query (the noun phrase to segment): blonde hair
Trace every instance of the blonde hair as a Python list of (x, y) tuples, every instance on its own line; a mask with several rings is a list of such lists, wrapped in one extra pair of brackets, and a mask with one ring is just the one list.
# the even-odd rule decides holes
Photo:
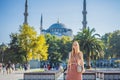
[[(80, 49), (79, 49), (80, 47), (79, 47), (79, 44), (78, 41), (74, 41), (72, 45), (72, 51), (69, 53), (69, 61), (68, 64), (71, 64), (71, 58), (73, 56), (74, 53), (78, 53), (81, 52)], [(77, 47), (76, 50), (74, 50), (74, 45), (76, 44)], [(71, 67), (71, 65), (70, 66)], [(76, 51), (76, 52), (75, 51)]]
[[(78, 41), (74, 41), (72, 45), (72, 54), (75, 53), (76, 53), (80, 52), (80, 47)], [(77, 50), (74, 50), (73, 46), (74, 46), (75, 43), (77, 45), (77, 49), (76, 47)], [(75, 51), (76, 51), (77, 52), (75, 52)]]

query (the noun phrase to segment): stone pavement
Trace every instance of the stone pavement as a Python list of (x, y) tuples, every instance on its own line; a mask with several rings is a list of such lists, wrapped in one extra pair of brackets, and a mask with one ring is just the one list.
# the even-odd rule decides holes
[(1, 73), (0, 74), (0, 80), (23, 80), (23, 73), (26, 71), (15, 71), (10, 74), (4, 73), (5, 74)]
[[(24, 76), (25, 71), (26, 72), (30, 72), (32, 70), (23, 71), (25, 70), (18, 70), (20, 71), (15, 71), (10, 74), (4, 73), (4, 75), (1, 71), (0, 74), (0, 80), (23, 80)], [(63, 80), (63, 75), (62, 73), (58, 79), (59, 80)]]
[(64, 74), (62, 73), (58, 78), (58, 80), (64, 80), (63, 77)]
[[(23, 80), (24, 76), (25, 71), (26, 72), (29, 72), (33, 70), (31, 69), (26, 71), (22, 70), (21, 71), (19, 70), (20, 71), (15, 71), (10, 74), (5, 74), (7, 73), (4, 74), (0, 72), (0, 80)], [(120, 74), (120, 69), (119, 68), (117, 69), (118, 68), (114, 69), (113, 68), (111, 69), (99, 69), (95, 70), (94, 68), (93, 71), (104, 71), (107, 73), (109, 71), (114, 73), (115, 72), (119, 72)], [(57, 80), (63, 80), (63, 74), (61, 74)], [(88, 70), (91, 71), (92, 71), (92, 70)], [(34, 70), (35, 70), (35, 69), (34, 68)]]

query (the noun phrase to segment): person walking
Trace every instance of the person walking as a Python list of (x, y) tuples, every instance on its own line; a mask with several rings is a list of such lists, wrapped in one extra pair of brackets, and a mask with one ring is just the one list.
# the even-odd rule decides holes
[[(72, 45), (72, 50), (69, 54), (69, 59), (68, 60), (67, 71), (66, 80), (82, 80), (82, 73), (86, 72), (85, 71), (84, 66), (83, 53), (80, 51), (79, 44), (77, 41), (74, 41)], [(80, 72), (78, 72), (77, 67), (79, 65), (81, 65), (82, 69), (82, 71)]]
[(4, 64), (3, 65), (3, 74), (5, 74), (6, 68)]
[(9, 75), (12, 71), (11, 66), (11, 62), (10, 60), (6, 66), (7, 75), (8, 73)]

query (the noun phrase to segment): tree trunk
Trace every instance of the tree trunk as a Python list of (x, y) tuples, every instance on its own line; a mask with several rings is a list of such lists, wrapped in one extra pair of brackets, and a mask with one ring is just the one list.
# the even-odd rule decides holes
[(27, 56), (28, 55), (25, 55), (25, 59), (26, 59), (25, 63), (28, 63)]
[(90, 56), (88, 56), (87, 59), (87, 69), (90, 69), (91, 67), (90, 60)]

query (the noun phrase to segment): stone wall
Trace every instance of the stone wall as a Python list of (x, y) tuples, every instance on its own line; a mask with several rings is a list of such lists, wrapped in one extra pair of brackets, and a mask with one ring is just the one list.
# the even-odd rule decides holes
[(61, 73), (60, 71), (46, 71), (44, 72), (34, 72), (24, 73), (24, 80), (57, 80), (58, 76), (59, 77)]
[[(120, 70), (115, 70), (117, 71), (113, 70), (104, 71), (100, 70), (86, 70), (84, 74), (83, 72), (83, 80), (120, 80)], [(44, 72), (32, 72), (24, 73), (24, 80), (57, 80), (57, 79), (61, 74), (63, 72), (57, 71), (46, 71)], [(63, 80), (66, 80), (66, 74), (68, 73), (64, 72), (63, 78), (65, 79)]]
[[(112, 70), (108, 71), (103, 71), (99, 70), (101, 71), (97, 70), (99, 71), (95, 70), (97, 71), (93, 70), (88, 70), (84, 73), (83, 74), (83, 80), (120, 80), (120, 70), (116, 71), (114, 70), (113, 72)], [(64, 76), (64, 80), (66, 80), (66, 74), (67, 74), (65, 71)]]

